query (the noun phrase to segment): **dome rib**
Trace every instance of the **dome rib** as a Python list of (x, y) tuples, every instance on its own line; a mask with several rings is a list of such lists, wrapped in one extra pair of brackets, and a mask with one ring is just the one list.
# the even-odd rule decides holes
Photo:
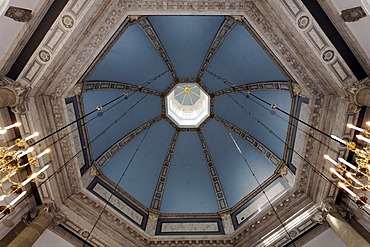
[(209, 150), (205, 139), (201, 131), (199, 131), (198, 134), (201, 144), (208, 166), (209, 172), (214, 189), (216, 198), (217, 198), (219, 209), (222, 210), (228, 208), (228, 204), (226, 199), (225, 194), (222, 188), (221, 182), (218, 176), (218, 174), (212, 158), (211, 154)]
[(100, 90), (122, 90), (120, 91), (126, 90), (124, 91), (140, 92), (157, 96), (160, 96), (161, 92), (157, 90), (140, 86), (141, 85), (138, 85), (127, 83), (112, 81), (104, 81), (101, 80), (97, 81), (88, 81), (84, 86), (84, 91), (87, 92), (95, 91)]
[(223, 41), (229, 32), (234, 26), (236, 23), (234, 19), (230, 17), (226, 17), (224, 21), (219, 29), (204, 58), (204, 60), (202, 64), (198, 73), (197, 78), (201, 78), (212, 59), (221, 45)]
[(146, 122), (130, 132), (118, 141), (111, 146), (103, 153), (100, 156), (96, 161), (96, 164), (100, 167), (104, 166), (113, 156), (115, 154), (121, 149), (129, 142), (144, 131), (145, 130), (152, 126), (156, 123), (164, 119), (163, 118), (162, 116), (158, 116)]
[(174, 149), (176, 145), (179, 136), (179, 132), (180, 131), (176, 130), (172, 138), (166, 155), (160, 173), (160, 175), (157, 182), (151, 205), (151, 209), (155, 210), (160, 211), (160, 208), (165, 187), (169, 170), (171, 162), (171, 159), (174, 152)]
[(264, 145), (260, 142), (244, 131), (235, 125), (222, 118), (215, 114), (214, 119), (215, 120), (224, 126), (228, 129), (232, 130), (235, 133), (244, 139), (249, 143), (259, 152), (267, 159), (276, 167), (278, 167), (283, 161)]
[(265, 90), (275, 90), (290, 91), (291, 89), (291, 82), (287, 81), (260, 81), (262, 82), (247, 83), (240, 85), (233, 86), (223, 89), (221, 89), (215, 92), (215, 96), (218, 96), (231, 93), (238, 93), (246, 91)]
[(171, 61), (168, 55), (155, 31), (147, 18), (148, 17), (144, 17), (139, 19), (137, 23), (138, 25), (143, 31), (153, 45), (155, 49), (156, 49), (171, 73), (173, 77), (173, 78), (177, 78), (177, 74)]

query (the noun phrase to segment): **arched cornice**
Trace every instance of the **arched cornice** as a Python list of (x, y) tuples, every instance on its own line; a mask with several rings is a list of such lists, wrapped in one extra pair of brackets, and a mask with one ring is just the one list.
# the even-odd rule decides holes
[(260, 82), (252, 83), (247, 83), (242, 85), (229, 87), (229, 88), (222, 89), (216, 92), (215, 91), (215, 96), (218, 96), (231, 93), (260, 90), (276, 90), (289, 91), (291, 87), (290, 82), (284, 81), (264, 81)]
[(160, 96), (160, 92), (156, 90), (144, 87), (137, 85), (126, 83), (117, 82), (105, 81), (93, 81), (91, 82), (87, 82), (84, 86), (84, 92), (87, 92), (101, 90), (110, 90), (131, 91), (136, 91), (141, 92), (147, 94), (151, 94), (156, 96)]
[(101, 167), (107, 163), (113, 156), (116, 153), (129, 142), (145, 130), (163, 119), (162, 116), (158, 116), (146, 122), (135, 129), (126, 135), (106, 150), (96, 161), (96, 166)]

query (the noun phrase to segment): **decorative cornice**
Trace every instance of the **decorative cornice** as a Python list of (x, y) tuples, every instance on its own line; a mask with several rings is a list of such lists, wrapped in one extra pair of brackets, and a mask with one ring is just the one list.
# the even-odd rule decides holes
[(200, 68), (200, 70), (197, 76), (197, 78), (201, 78), (203, 75), (208, 65), (211, 61), (214, 56), (221, 45), (226, 36), (236, 23), (234, 19), (230, 17), (225, 17), (225, 19), (217, 33), (209, 49)]
[(179, 135), (179, 131), (175, 131), (175, 133), (174, 133), (170, 144), (163, 164), (161, 170), (160, 175), (157, 182), (156, 189), (154, 193), (151, 205), (151, 209), (158, 211), (160, 210), (163, 194), (166, 183), (167, 178), (169, 171), (170, 166), (172, 157), (177, 140)]
[(156, 96), (160, 96), (161, 94), (159, 91), (152, 89), (133, 84), (116, 82), (102, 81), (95, 81), (93, 82), (87, 82), (84, 86), (84, 91), (87, 92), (99, 90), (111, 90), (130, 91), (141, 92), (147, 94), (151, 94)]
[(272, 81), (268, 81), (270, 82), (265, 82), (249, 83), (241, 85), (235, 86), (230, 87), (225, 89), (222, 89), (214, 93), (216, 97), (217, 96), (218, 96), (231, 93), (238, 93), (247, 91), (264, 90), (276, 90), (289, 91), (291, 87), (291, 83), (290, 82)]
[(244, 139), (249, 143), (259, 152), (267, 159), (276, 167), (282, 162), (280, 158), (279, 158), (271, 151), (265, 146), (261, 143), (245, 132), (241, 129), (224, 119), (216, 115), (215, 115), (213, 119), (222, 124), (227, 128), (228, 128), (240, 136)]
[(173, 78), (177, 78), (176, 72), (172, 63), (160, 40), (156, 34), (156, 33), (146, 17), (142, 18), (139, 18), (137, 22), (138, 26), (142, 29), (157, 51), (167, 66), (173, 77)]
[(162, 116), (158, 116), (146, 122), (135, 129), (126, 135), (110, 147), (102, 154), (100, 156), (95, 162), (96, 165), (100, 168), (106, 164), (113, 156), (129, 142), (145, 130), (147, 129), (156, 123), (162, 120), (163, 118)]
[(219, 208), (221, 210), (228, 208), (228, 206), (226, 198), (222, 188), (221, 183), (219, 178), (210, 153), (205, 139), (201, 131), (198, 132), (198, 134), (205, 157), (207, 162), (210, 175), (213, 186), (215, 191), (215, 195), (218, 202)]
[(312, 50), (312, 52), (319, 60), (322, 64), (322, 66), (330, 76), (327, 80), (330, 80), (330, 85), (325, 81), (317, 81), (317, 84), (325, 90), (321, 92), (332, 90), (336, 88), (339, 92), (333, 91), (333, 93), (342, 94), (341, 89), (342, 86), (357, 80), (339, 53), (311, 14), (301, 1), (294, 1), (280, 0), (283, 7), (282, 10), (287, 14), (288, 18), (292, 21), (295, 28), (302, 36)]

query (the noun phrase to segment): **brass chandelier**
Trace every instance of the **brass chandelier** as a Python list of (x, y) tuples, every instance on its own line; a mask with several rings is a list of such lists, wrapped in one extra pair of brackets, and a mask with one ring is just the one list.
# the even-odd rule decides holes
[[(20, 199), (26, 195), (27, 191), (25, 190), (25, 186), (48, 168), (49, 164), (45, 166), (38, 171), (33, 173), (23, 181), (18, 181), (18, 174), (20, 171), (28, 166), (34, 166), (39, 158), (50, 152), (50, 149), (46, 149), (39, 154), (35, 155), (31, 155), (34, 150), (33, 144), (33, 138), (37, 137), (40, 133), (36, 132), (33, 134), (23, 139), (16, 139), (14, 145), (7, 147), (0, 147), (0, 216), (9, 214), (14, 210), (14, 206)], [(0, 127), (0, 135), (4, 135), (8, 130), (21, 125), (21, 123), (16, 123), (3, 128)], [(28, 161), (24, 158), (29, 154)]]
[[(354, 165), (344, 159), (339, 157), (338, 162), (331, 158), (327, 155), (324, 155), (324, 158), (331, 162), (335, 166), (330, 168), (330, 172), (337, 178), (339, 178), (338, 186), (343, 189), (351, 196), (354, 198), (357, 205), (361, 210), (365, 208), (370, 209), (367, 196), (360, 196), (354, 191), (362, 191), (367, 193), (370, 192), (370, 146), (365, 145), (361, 146), (352, 141), (350, 142), (343, 140), (336, 136), (332, 135), (330, 136), (336, 140), (345, 145), (348, 150), (354, 153)], [(361, 141), (363, 141), (370, 144), (370, 131), (355, 126), (349, 123), (347, 127), (355, 130), (360, 132), (361, 134), (356, 135), (356, 138)], [(365, 124), (370, 127), (370, 121)]]

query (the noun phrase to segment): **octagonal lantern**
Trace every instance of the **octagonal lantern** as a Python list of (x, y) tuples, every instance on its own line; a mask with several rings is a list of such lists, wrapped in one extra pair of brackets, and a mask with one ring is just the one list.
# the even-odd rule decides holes
[(205, 120), (210, 116), (210, 96), (196, 83), (179, 83), (172, 89), (166, 97), (166, 114), (178, 127), (183, 128), (197, 128)]

